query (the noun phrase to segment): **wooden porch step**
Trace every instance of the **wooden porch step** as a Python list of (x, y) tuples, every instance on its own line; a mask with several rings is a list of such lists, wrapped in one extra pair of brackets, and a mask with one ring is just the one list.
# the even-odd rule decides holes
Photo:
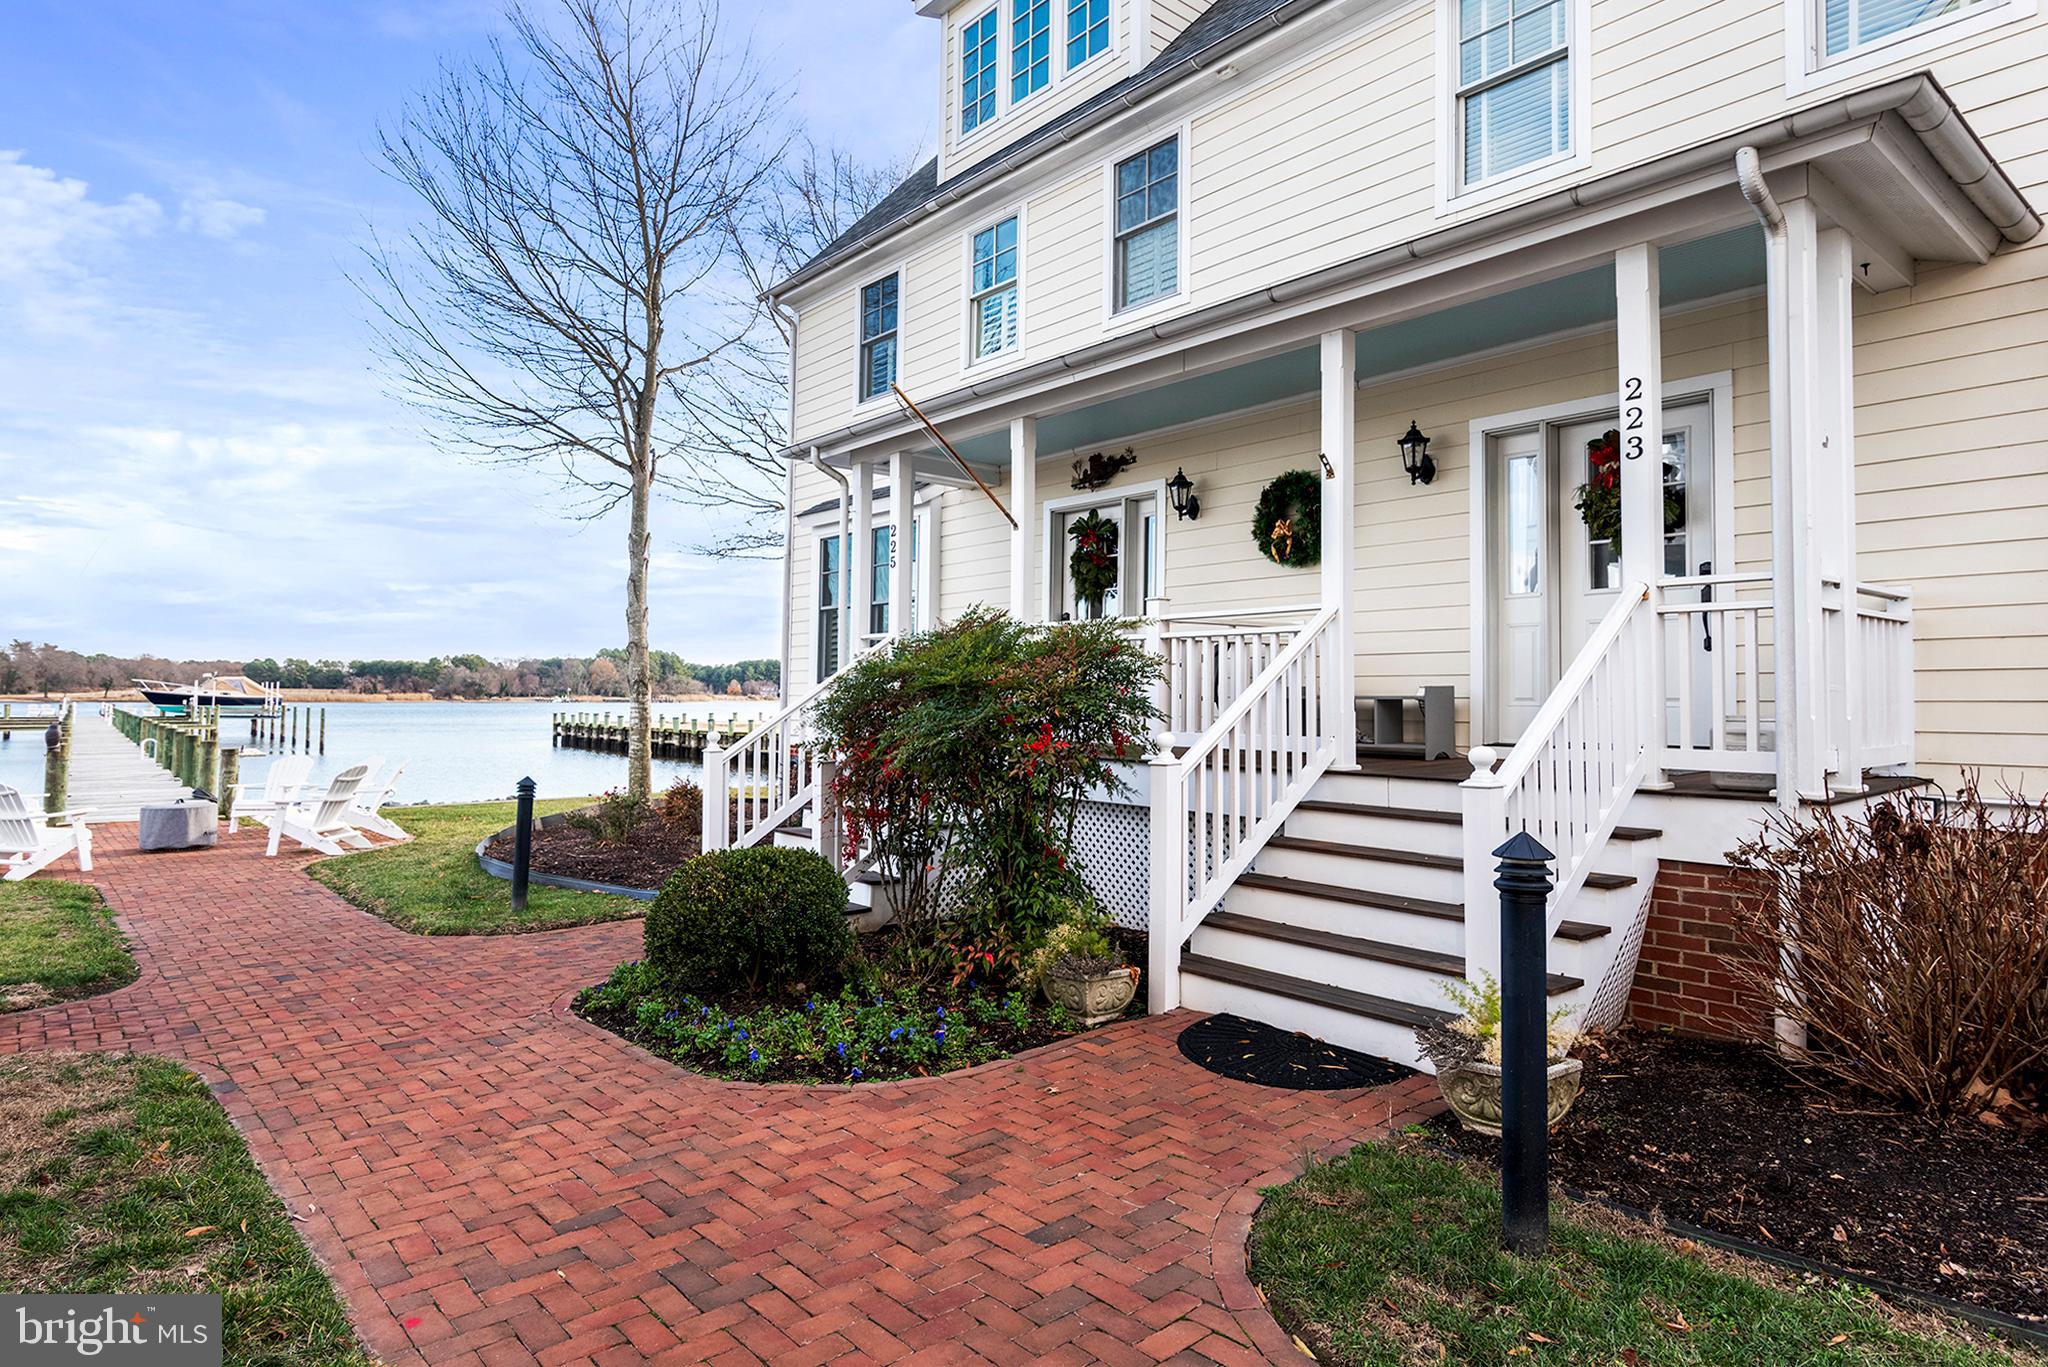
[[(1336, 814), (1425, 822), (1444, 825), (1462, 825), (1462, 812), (1377, 804), (1355, 803), (1332, 800), (1305, 799), (1296, 804), (1296, 810), (1320, 811)], [(1650, 828), (1620, 826), (1613, 831), (1611, 839), (1627, 842), (1635, 842), (1659, 838), (1664, 832)]]
[[(1465, 919), (1464, 907), (1459, 904), (1378, 892), (1367, 889), (1327, 884), (1304, 879), (1254, 872), (1240, 875), (1235, 886), (1265, 889), (1274, 892), (1459, 922)], [(1609, 927), (1566, 919), (1558, 927), (1556, 938), (1578, 942), (1601, 938), (1609, 933)]]
[[(1413, 969), (1447, 978), (1464, 978), (1466, 965), (1460, 956), (1307, 927), (1297, 926), (1220, 910), (1203, 918), (1201, 926)], [(1584, 985), (1581, 978), (1553, 973), (1547, 975), (1548, 995), (1562, 995)]]
[[(1283, 835), (1270, 838), (1265, 848), (1298, 851), (1358, 859), (1367, 862), (1392, 863), (1439, 869), (1462, 873), (1464, 864), (1460, 857), (1381, 847), (1348, 845), (1340, 842)], [(1587, 875), (1585, 887), (1608, 890), (1631, 886), (1637, 881), (1632, 875), (1596, 873)]]
[(1180, 963), (1182, 972), (1408, 1028), (1421, 1029), (1443, 1024), (1452, 1018), (1451, 1013), (1428, 1008), (1183, 951)]

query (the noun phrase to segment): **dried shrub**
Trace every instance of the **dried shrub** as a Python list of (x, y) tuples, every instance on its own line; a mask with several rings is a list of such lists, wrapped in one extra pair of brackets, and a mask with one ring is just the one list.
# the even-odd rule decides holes
[(590, 806), (576, 810), (566, 817), (567, 824), (590, 835), (601, 844), (616, 846), (628, 843), (635, 829), (648, 813), (649, 801), (618, 790), (613, 790), (606, 793)]
[[(1854, 819), (1823, 807), (1802, 818), (1779, 815), (1733, 855), (1736, 866), (1769, 874), (1736, 902), (1736, 934), (1763, 952), (1736, 960), (1731, 967), (1777, 1015), (1805, 1027), (1806, 1044), (1792, 1056), (1804, 1070), (1916, 1109), (1945, 1113), (1980, 1110), (2003, 1090), (2040, 1092), (2048, 1062), (2048, 803), (1987, 804), (1972, 781), (1938, 811), (1906, 798), (1885, 799)], [(1768, 1020), (1754, 1033), (1775, 1043)]]
[(658, 808), (659, 816), (667, 826), (685, 831), (702, 830), (703, 793), (698, 785), (686, 778), (679, 778), (660, 796)]

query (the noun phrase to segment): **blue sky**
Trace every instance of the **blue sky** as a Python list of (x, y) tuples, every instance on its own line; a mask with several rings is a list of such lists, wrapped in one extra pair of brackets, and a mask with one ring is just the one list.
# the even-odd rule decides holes
[[(623, 639), (623, 529), (558, 517), (562, 498), (544, 476), (481, 467), (435, 451), (411, 415), (382, 396), (359, 298), (344, 277), (369, 231), (402, 228), (414, 210), (372, 159), (375, 133), (446, 58), (474, 51), (498, 23), (499, 6), (479, 0), (194, 0), (186, 4), (12, 0), (0, 69), (0, 641), (24, 636), (82, 650), (191, 656), (409, 657), (460, 650), (498, 656), (590, 652)], [(902, 157), (930, 143), (935, 26), (904, 0), (727, 0), (770, 71), (791, 85), (790, 115), (818, 138), (870, 158)], [(702, 512), (670, 504), (657, 510), (652, 610), (654, 643), (700, 660), (775, 653), (780, 565), (706, 560), (687, 551), (705, 535)]]

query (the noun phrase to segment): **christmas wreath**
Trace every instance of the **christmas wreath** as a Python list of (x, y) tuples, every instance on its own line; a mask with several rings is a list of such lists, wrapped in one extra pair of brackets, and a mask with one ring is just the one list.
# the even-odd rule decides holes
[[(1609, 540), (1616, 556), (1620, 554), (1622, 543), (1622, 518), (1620, 488), (1620, 434), (1618, 429), (1609, 429), (1587, 444), (1590, 479), (1576, 490), (1575, 506), (1594, 541)], [(1667, 534), (1678, 530), (1684, 525), (1685, 509), (1682, 493), (1666, 483), (1664, 490), (1664, 530)], [(1674, 472), (1667, 463), (1661, 471), (1667, 482)]]
[(1274, 563), (1299, 569), (1319, 565), (1322, 480), (1314, 470), (1292, 470), (1277, 477), (1264, 488), (1256, 505), (1251, 531), (1261, 553)]
[(1091, 615), (1099, 615), (1108, 594), (1118, 586), (1118, 525), (1092, 510), (1071, 524), (1068, 534), (1074, 545), (1068, 564), (1076, 601), (1086, 605)]

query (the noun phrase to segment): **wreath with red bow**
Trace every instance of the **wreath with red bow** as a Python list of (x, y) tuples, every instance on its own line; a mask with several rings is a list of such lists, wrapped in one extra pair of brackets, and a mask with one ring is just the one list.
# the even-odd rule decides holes
[(1070, 575), (1077, 603), (1085, 604), (1092, 615), (1099, 615), (1107, 596), (1117, 588), (1119, 530), (1116, 523), (1092, 510), (1071, 524), (1068, 534), (1074, 544), (1069, 563)]
[[(1622, 537), (1620, 432), (1616, 429), (1609, 429), (1587, 444), (1589, 479), (1576, 490), (1575, 505), (1593, 540), (1609, 540), (1616, 555), (1621, 553)], [(1667, 534), (1678, 530), (1684, 525), (1685, 507), (1682, 492), (1666, 483), (1664, 490), (1664, 530)], [(1666, 464), (1661, 467), (1662, 478), (1668, 481), (1675, 472)]]

